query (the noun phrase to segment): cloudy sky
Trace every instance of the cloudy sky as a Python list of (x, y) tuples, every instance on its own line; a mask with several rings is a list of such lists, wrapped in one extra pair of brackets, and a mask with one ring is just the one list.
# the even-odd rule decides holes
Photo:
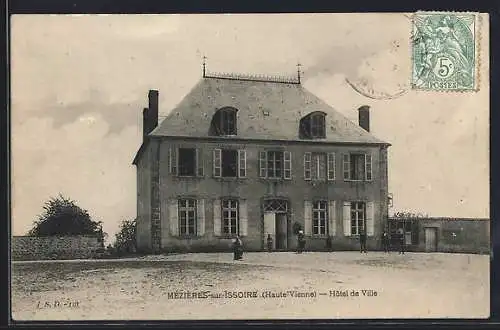
[[(371, 105), (371, 130), (374, 135), (391, 143), (389, 158), (389, 188), (394, 196), (394, 210), (412, 210), (435, 216), (487, 217), (489, 213), (489, 182), (488, 23), (484, 16), (481, 24), (481, 42), (480, 91), (467, 93), (416, 92), (408, 89), (411, 62), (409, 44), (411, 25), (410, 14), (337, 14), (309, 15), (288, 15), (45, 15), (13, 16), (11, 23), (11, 76), (12, 222), (13, 235), (21, 235), (27, 232), (47, 199), (60, 193), (75, 200), (95, 218), (104, 222), (104, 230), (113, 236), (121, 220), (134, 218), (136, 214), (136, 185), (135, 168), (131, 163), (141, 141), (142, 110), (147, 104), (148, 89), (158, 89), (160, 93), (160, 115), (166, 115), (189, 91), (201, 77), (201, 59), (205, 54), (209, 71), (266, 74), (295, 74), (297, 62), (302, 64), (304, 86), (348, 117), (357, 122), (357, 107), (364, 104)], [(345, 79), (359, 86), (370, 95), (392, 95), (404, 92), (398, 98), (381, 100), (367, 97), (354, 90)]]

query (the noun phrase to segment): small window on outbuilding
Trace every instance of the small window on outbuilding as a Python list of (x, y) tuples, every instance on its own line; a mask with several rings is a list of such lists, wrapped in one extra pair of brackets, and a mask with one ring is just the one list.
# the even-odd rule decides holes
[(237, 109), (230, 107), (225, 107), (218, 110), (214, 115), (212, 119), (210, 131), (210, 135), (222, 136), (229, 135), (237, 135)]
[(320, 138), (326, 138), (325, 118), (326, 114), (322, 112), (313, 112), (304, 117), (300, 120), (299, 135), (302, 138), (307, 138), (311, 139)]

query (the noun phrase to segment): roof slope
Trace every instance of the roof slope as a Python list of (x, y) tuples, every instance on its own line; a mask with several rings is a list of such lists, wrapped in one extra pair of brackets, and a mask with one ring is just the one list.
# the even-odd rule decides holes
[[(299, 141), (299, 122), (302, 117), (314, 111), (321, 111), (326, 113), (326, 138), (313, 140), (318, 142), (367, 143), (386, 144), (345, 117), (323, 101), (305, 89), (300, 84), (263, 81), (255, 81), (221, 78), (203, 78), (150, 134), (150, 136), (170, 136), (209, 137), (209, 131), (212, 117), (218, 109), (228, 106), (238, 109), (237, 116), (237, 138), (246, 139)], [(268, 111), (268, 115), (263, 114)]]

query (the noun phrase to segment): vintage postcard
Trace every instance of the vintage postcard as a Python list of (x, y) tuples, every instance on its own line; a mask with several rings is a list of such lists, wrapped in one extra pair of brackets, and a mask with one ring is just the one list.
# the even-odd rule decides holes
[(490, 313), (489, 80), (489, 15), (472, 12), (416, 12), (402, 13), (163, 15), (16, 15), (11, 18), (11, 186), (12, 190), (11, 247), (11, 314), (14, 321), (65, 320), (187, 320), (457, 318), (488, 318)]

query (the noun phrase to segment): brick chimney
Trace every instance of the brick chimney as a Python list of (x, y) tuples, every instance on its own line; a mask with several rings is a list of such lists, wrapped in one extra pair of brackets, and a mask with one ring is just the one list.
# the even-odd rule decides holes
[(145, 137), (149, 132), (148, 121), (148, 108), (144, 108), (143, 111), (143, 141)]
[(361, 127), (368, 132), (370, 131), (370, 120), (369, 111), (370, 107), (366, 105), (365, 105), (358, 108), (359, 118), (359, 126)]
[(150, 90), (148, 94), (148, 100), (149, 106), (148, 108), (144, 108), (143, 113), (143, 138), (156, 128), (158, 124), (158, 94), (159, 94), (157, 90)]

